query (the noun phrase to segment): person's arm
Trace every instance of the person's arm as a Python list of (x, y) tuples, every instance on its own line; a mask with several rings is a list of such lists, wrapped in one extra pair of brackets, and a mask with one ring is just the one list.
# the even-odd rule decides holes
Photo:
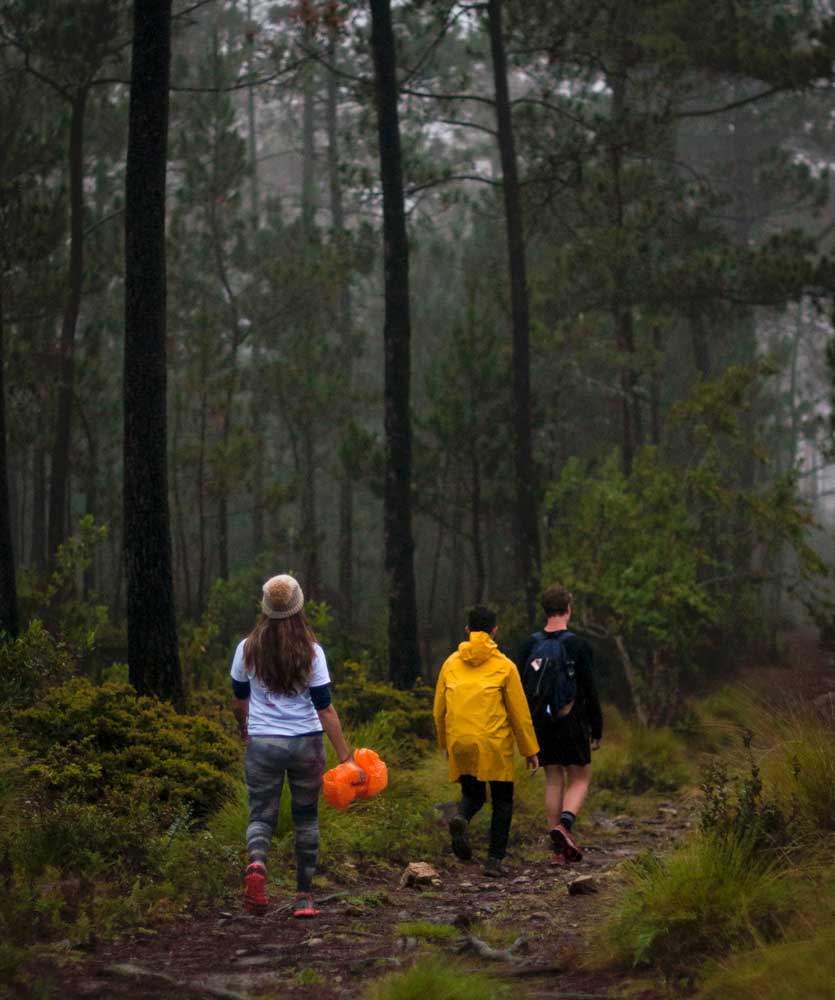
[(243, 682), (232, 679), (233, 688), (232, 709), (238, 728), (240, 738), (244, 743), (248, 743), (248, 726), (250, 686), (248, 681)]
[(358, 771), (356, 784), (363, 784), (366, 780), (366, 775), (363, 769), (357, 765), (353, 758), (353, 753), (348, 744), (343, 732), (338, 714), (332, 703), (325, 708), (317, 710), (317, 714), (324, 730), (334, 748), (341, 763), (350, 762)]
[(446, 731), (445, 718), (446, 710), (445, 687), (445, 672), (444, 667), (442, 667), (437, 680), (434, 698), (433, 709), (433, 716), (436, 730), (439, 749), (443, 751), (447, 751), (446, 740)]

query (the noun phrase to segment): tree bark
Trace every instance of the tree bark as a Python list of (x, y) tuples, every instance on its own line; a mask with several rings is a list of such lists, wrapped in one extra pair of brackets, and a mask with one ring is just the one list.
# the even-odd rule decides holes
[(503, 0), (489, 0), (487, 7), (493, 70), (498, 143), (501, 160), (509, 268), (512, 323), (512, 398), (516, 496), (514, 518), (518, 573), (524, 588), (528, 619), (531, 624), (535, 618), (540, 564), (537, 485), (533, 458), (530, 395), (529, 297), (522, 209), (510, 101), (502, 21)]
[(381, 179), (383, 192), (383, 218), (385, 277), (384, 364), (385, 435), (386, 439), (384, 501), (385, 564), (389, 589), (389, 676), (395, 686), (411, 688), (421, 673), (415, 585), (411, 487), (412, 449), (410, 402), (410, 344), (409, 259), (402, 174), (395, 45), (390, 0), (370, 0), (372, 25), (371, 42), (373, 52)]
[(18, 635), (20, 626), (16, 586), (15, 558), (12, 535), (10, 506), (6, 432), (5, 381), (5, 368), (2, 289), (0, 289), (0, 640), (4, 634), (13, 638)]
[(70, 248), (67, 297), (64, 310), (60, 343), (60, 382), (51, 460), (48, 535), (48, 557), (53, 560), (59, 547), (66, 540), (67, 526), (66, 515), (68, 494), (75, 365), (75, 346), (77, 323), (80, 310), (83, 280), (84, 140), (84, 125), (88, 91), (85, 86), (75, 94), (72, 100), (69, 151), (70, 199)]
[(124, 503), (125, 563), (127, 587), (128, 659), (130, 680), (138, 694), (151, 694), (172, 702), (179, 711), (184, 707), (174, 602), (167, 482), (165, 189), (167, 158), (172, 0), (135, 0), (125, 204)]

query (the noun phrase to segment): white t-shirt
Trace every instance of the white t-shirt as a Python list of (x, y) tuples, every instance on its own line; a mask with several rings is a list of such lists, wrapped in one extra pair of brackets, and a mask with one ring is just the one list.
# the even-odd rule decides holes
[(303, 691), (291, 696), (267, 691), (257, 677), (248, 673), (244, 663), (244, 645), (246, 640), (242, 640), (238, 645), (234, 654), (230, 673), (233, 679), (240, 682), (249, 681), (250, 687), (248, 733), (253, 736), (268, 735), (297, 736), (322, 731), (322, 726), (311, 699), (309, 688), (331, 683), (324, 652), (318, 643), (314, 643), (314, 654), (309, 682)]

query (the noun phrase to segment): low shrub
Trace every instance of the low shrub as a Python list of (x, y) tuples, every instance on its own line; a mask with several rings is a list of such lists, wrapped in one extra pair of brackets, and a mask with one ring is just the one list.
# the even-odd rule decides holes
[(627, 885), (613, 906), (604, 931), (616, 960), (638, 966), (655, 965), (669, 973), (692, 970), (706, 957), (720, 955), (737, 946), (749, 946), (761, 939), (775, 938), (781, 917), (790, 910), (791, 886), (772, 863), (754, 850), (752, 844), (733, 835), (700, 834), (665, 857), (647, 853), (625, 867)]
[(228, 769), (240, 763), (240, 747), (216, 725), (203, 718), (178, 715), (169, 705), (147, 697), (137, 698), (131, 687), (112, 683), (97, 687), (79, 678), (45, 694), (38, 704), (18, 713), (12, 722), (22, 750), (31, 760), (26, 772), (36, 797), (48, 803), (55, 800), (92, 803), (107, 800), (115, 811), (132, 809), (136, 803), (145, 801), (155, 807), (162, 829), (186, 808), (196, 819), (209, 815), (226, 800), (234, 788)]
[(508, 1000), (517, 994), (514, 987), (500, 982), (485, 973), (471, 970), (457, 963), (434, 959), (417, 962), (409, 971), (393, 973), (374, 983), (364, 995), (365, 1000), (459, 1000)]

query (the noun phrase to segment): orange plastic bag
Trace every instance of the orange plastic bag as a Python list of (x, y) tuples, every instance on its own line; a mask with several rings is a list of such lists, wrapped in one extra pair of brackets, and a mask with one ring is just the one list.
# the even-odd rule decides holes
[(355, 767), (349, 762), (338, 765), (325, 773), (323, 780), (323, 794), (326, 802), (338, 810), (345, 810), (354, 800), (372, 798), (387, 786), (387, 767), (375, 751), (365, 748), (358, 748), (354, 754), (354, 762), (366, 772), (366, 782), (362, 784), (355, 784), (357, 773)]

